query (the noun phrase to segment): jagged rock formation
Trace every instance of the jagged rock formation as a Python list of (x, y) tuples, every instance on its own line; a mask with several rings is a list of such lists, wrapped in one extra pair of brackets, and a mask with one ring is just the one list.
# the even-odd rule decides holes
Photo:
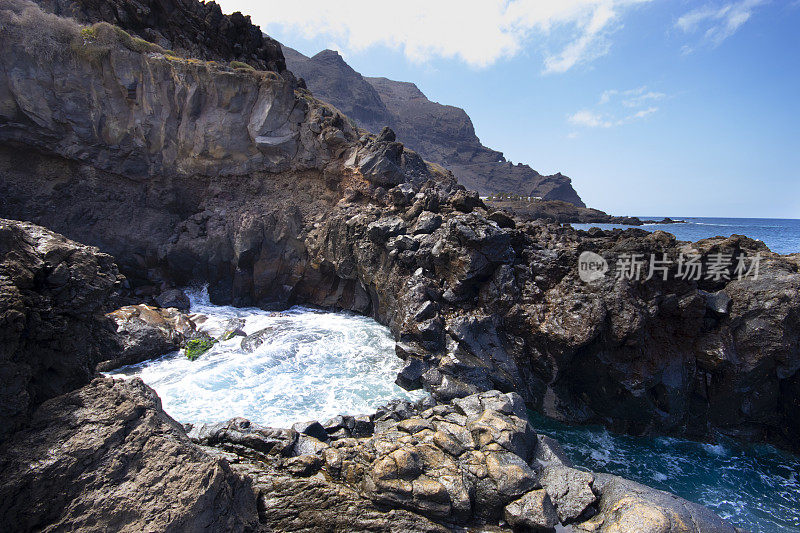
[(109, 371), (125, 365), (134, 364), (152, 358), (154, 354), (164, 354), (180, 349), (188, 339), (192, 339), (197, 330), (196, 325), (190, 318), (174, 308), (157, 308), (140, 304), (125, 306), (108, 314), (115, 324), (119, 347), (111, 356), (96, 366), (98, 371)]
[[(393, 402), (369, 416), (336, 418), (322, 425), (315, 421), (295, 425), (294, 429), (260, 428), (241, 418), (214, 425), (183, 428), (163, 411), (156, 393), (137, 378), (123, 382), (101, 377), (80, 388), (82, 377), (62, 385), (64, 394), (42, 402), (23, 427), (0, 442), (0, 529), (20, 531), (51, 530), (269, 531), (330, 529), (349, 530), (445, 532), (482, 524), (548, 528), (561, 523), (584, 529), (634, 527), (638, 531), (682, 532), (733, 531), (731, 526), (703, 507), (613, 476), (600, 477), (571, 468), (556, 442), (532, 432), (521, 396), (489, 391), (438, 404), (430, 398), (419, 403)], [(35, 274), (26, 284), (7, 285), (3, 293), (11, 294), (22, 285), (27, 291), (14, 310), (0, 307), (2, 317), (41, 312), (41, 302), (59, 294), (84, 302), (93, 287), (102, 302), (116, 271), (113, 263), (97, 270), (92, 261), (107, 263), (110, 257), (29, 224), (3, 221), (3, 229), (5, 258), (0, 279), (22, 280), (33, 249), (45, 255), (45, 267), (59, 257), (62, 261), (44, 277)], [(174, 309), (160, 310), (144, 306), (126, 306), (108, 315), (116, 321), (127, 352), (130, 345), (146, 351), (154, 335), (167, 344), (195, 327)], [(88, 352), (114, 357), (103, 349), (109, 340), (91, 334), (84, 339)], [(55, 377), (51, 368), (30, 367), (31, 382), (43, 383)], [(79, 352), (61, 352), (62, 365), (87, 365)], [(27, 342), (31, 351), (42, 352), (54, 340), (36, 336)], [(41, 316), (40, 329), (60, 324), (62, 316)], [(77, 285), (65, 291), (64, 279)], [(152, 355), (165, 348), (156, 342)]]
[(82, 388), (44, 403), (34, 415), (29, 428), (19, 432), (0, 446), (0, 529), (8, 531), (254, 531), (258, 526), (255, 497), (249, 480), (233, 472), (225, 461), (209, 456), (191, 443), (180, 425), (164, 413), (155, 392), (138, 379), (123, 381), (99, 378)]
[(0, 442), (28, 420), (32, 410), (44, 401), (69, 391), (87, 382), (94, 373), (95, 365), (110, 356), (116, 347), (112, 323), (103, 315), (118, 304), (119, 293), (123, 280), (112, 258), (94, 248), (79, 244), (32, 224), (0, 219), (0, 378), (2, 385), (0, 396)]
[(439, 164), (452, 171), (462, 184), (483, 194), (502, 192), (541, 197), (548, 200), (562, 200), (584, 208), (584, 204), (573, 188), (569, 178), (559, 173), (551, 176), (543, 176), (528, 166), (506, 161), (502, 153), (483, 146), (475, 134), (472, 122), (463, 109), (431, 102), (413, 83), (395, 81), (384, 78), (365, 78), (348, 66), (336, 51), (325, 50), (310, 58), (284, 45), (284, 51), (289, 69), (304, 80), (314, 95), (332, 104), (357, 121), (360, 126), (376, 134), (384, 126), (390, 126), (397, 134), (399, 140), (428, 160)]
[[(87, 58), (81, 41), (68, 69), (56, 61), (43, 68), (45, 45), (26, 50), (12, 24), (7, 23), (1, 37), (5, 50), (1, 75), (0, 215), (29, 218), (113, 253), (134, 282), (154, 272), (181, 285), (193, 280), (207, 282), (213, 302), (270, 307), (302, 302), (368, 313), (390, 327), (402, 344), (401, 355), (416, 366), (408, 381), (422, 383), (442, 400), (490, 389), (519, 392), (530, 405), (551, 416), (571, 421), (598, 422), (633, 434), (661, 432), (709, 439), (716, 430), (740, 438), (796, 446), (799, 427), (790, 412), (797, 401), (799, 313), (794, 297), (800, 278), (797, 265), (744, 238), (699, 244), (705, 263), (717, 252), (765, 255), (759, 280), (682, 281), (677, 279), (638, 281), (606, 276), (600, 284), (587, 285), (578, 278), (577, 256), (586, 249), (609, 256), (612, 272), (621, 253), (666, 254), (673, 260), (691, 249), (663, 233), (650, 235), (640, 231), (583, 233), (487, 211), (477, 195), (454, 186), (450, 178), (395, 141), (392, 132), (358, 138), (345, 116), (267, 73), (235, 72), (204, 63), (171, 60), (156, 52), (140, 53), (108, 40), (109, 52)], [(68, 27), (57, 49), (71, 50), (77, 29)], [(128, 94), (131, 72), (148, 72)], [(72, 80), (56, 91), (52, 79)], [(69, 120), (52, 121), (53, 109)], [(730, 308), (712, 303), (731, 298)]]
[[(569, 531), (734, 532), (734, 528), (704, 507), (617, 477), (573, 469), (556, 442), (535, 434), (528, 423), (524, 404), (518, 395), (489, 391), (431, 407), (400, 402), (379, 410), (374, 417), (375, 433), (361, 438), (322, 436), (321, 440), (304, 433), (258, 427), (241, 418), (219, 424), (192, 428), (188, 436), (212, 453), (229, 459), (233, 469), (251, 476), (258, 495), (260, 518), (275, 531), (311, 530), (325, 523), (332, 530), (409, 531), (445, 531), (484, 524), (495, 525), (504, 521), (517, 530), (545, 530), (566, 525)], [(380, 508), (394, 509), (389, 514), (379, 513)]]
[(287, 71), (280, 44), (262, 33), (259, 27), (251, 24), (250, 17), (237, 12), (230, 15), (223, 15), (220, 6), (214, 2), (198, 2), (191, 0), (38, 0), (38, 4), (44, 9), (63, 17), (69, 17), (83, 23), (107, 22), (126, 29), (130, 33), (183, 56), (219, 61), (242, 61), (260, 69), (282, 73)]
[[(632, 433), (662, 432), (708, 438), (714, 431), (791, 446), (800, 441), (797, 419), (800, 272), (795, 260), (770, 254), (764, 246), (742, 237), (679, 244), (666, 233), (578, 231), (489, 211), (476, 194), (456, 185), (452, 176), (397, 142), (392, 130), (362, 136), (341, 113), (276, 74), (169, 56), (157, 45), (140, 42), (104, 23), (84, 29), (22, 0), (0, 0), (0, 111), (0, 215), (30, 218), (116, 254), (133, 287), (156, 278), (173, 282), (206, 281), (214, 302), (282, 306), (299, 302), (348, 309), (376, 317), (395, 332), (408, 386), (425, 386), (439, 404), (426, 413), (394, 407), (365, 420), (326, 424), (334, 443), (315, 443), (291, 429), (260, 429), (240, 420), (191, 432), (216, 458), (192, 445), (181, 427), (163, 413), (152, 391), (139, 382), (117, 383), (102, 378), (86, 385), (97, 357), (108, 357), (104, 332), (149, 340), (130, 328), (116, 332), (104, 306), (120, 279), (107, 256), (67, 242), (68, 276), (26, 237), (8, 243), (1, 316), (13, 322), (24, 316), (39, 320), (45, 335), (11, 337), (2, 362), (33, 361), (74, 325), (86, 342), (71, 351), (81, 372), (41, 398), (68, 392), (41, 404), (26, 426), (0, 444), (0, 518), (3, 529), (301, 529), (329, 516), (339, 526), (436, 531), (456, 523), (506, 520), (521, 525), (577, 522), (596, 527), (681, 531), (720, 521), (695, 506), (553, 463), (561, 454), (530, 433), (517, 396), (486, 391), (517, 392), (529, 406), (571, 421), (595, 421)], [(613, 269), (621, 253), (700, 253), (706, 263), (714, 253), (764, 254), (759, 280), (641, 281), (608, 277), (589, 285), (578, 280), (577, 255), (588, 249), (607, 256)], [(55, 308), (56, 289), (66, 279), (72, 306), (81, 305), (83, 289), (93, 297), (84, 307)], [(23, 384), (51, 383), (50, 364), (32, 368)], [(254, 481), (257, 493), (228, 467), (227, 459)], [(332, 479), (305, 478), (323, 467)], [(120, 353), (129, 348), (117, 339), (112, 343)], [(305, 429), (322, 437), (318, 423)], [(36, 400), (11, 413), (28, 412)]]
[[(164, 261), (183, 273), (178, 278), (229, 278), (238, 269), (229, 261), (241, 262), (244, 272), (255, 261), (262, 277), (274, 279), (254, 300), (265, 304), (271, 290), (279, 294), (297, 274), (285, 271), (266, 273), (276, 256), (297, 254), (298, 244), (292, 240), (300, 216), (321, 217), (336, 197), (344, 163), (361, 175), (387, 186), (412, 177), (430, 176), (426, 163), (397, 143), (366, 139), (358, 145), (356, 131), (338, 111), (293, 88), (293, 83), (269, 72), (232, 69), (218, 64), (173, 58), (143, 45), (134, 46), (110, 26), (97, 25), (86, 36), (69, 20), (36, 13), (33, 4), (11, 2), (2, 38), (5, 47), (15, 47), (20, 52), (3, 56), (2, 119), (2, 211), (10, 216), (34, 220), (113, 253), (134, 279), (148, 279), (151, 264)], [(238, 241), (228, 239), (227, 214), (198, 207), (210, 197), (224, 198), (253, 214), (241, 213), (242, 231)], [(257, 254), (265, 220), (280, 249)], [(44, 17), (46, 28), (35, 47), (12, 44), (26, 42), (32, 25), (39, 24)], [(52, 185), (43, 190), (28, 178), (31, 165), (38, 167), (37, 175)], [(57, 78), (75, 81), (65, 92), (53, 86)], [(278, 195), (292, 197), (282, 206)]]

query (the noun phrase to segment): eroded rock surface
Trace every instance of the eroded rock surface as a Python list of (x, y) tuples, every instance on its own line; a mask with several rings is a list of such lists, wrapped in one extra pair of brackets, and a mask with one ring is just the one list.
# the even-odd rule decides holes
[(0, 529), (8, 531), (252, 531), (258, 527), (255, 495), (248, 480), (233, 472), (225, 461), (211, 457), (189, 441), (181, 426), (164, 413), (155, 392), (138, 379), (126, 381), (98, 378), (85, 387), (42, 404), (33, 416), (30, 428), (18, 432), (0, 447)]
[[(238, 418), (225, 424), (193, 428), (190, 435), (196, 442), (217, 447), (217, 454), (230, 460), (234, 469), (252, 476), (258, 496), (260, 515), (263, 522), (278, 530), (304, 530), (323, 523), (332, 530), (342, 530), (349, 521), (354, 529), (430, 531), (478, 526), (550, 529), (560, 524), (577, 531), (703, 532), (707, 531), (734, 532), (732, 526), (704, 508), (671, 495), (614, 477), (576, 470), (556, 459), (563, 453), (552, 440), (540, 441), (530, 427), (522, 399), (517, 394), (488, 391), (443, 404), (395, 404), (374, 414), (375, 434), (361, 438), (340, 437), (322, 440), (288, 430), (260, 428)], [(287, 444), (294, 438), (300, 439), (293, 449)]]
[(88, 382), (94, 373), (97, 363), (112, 356), (116, 347), (113, 324), (104, 314), (118, 305), (120, 291), (123, 280), (112, 258), (94, 248), (80, 244), (33, 224), (0, 219), (0, 383), (0, 442), (26, 422), (31, 410), (46, 400), (74, 389)]
[[(407, 384), (425, 387), (443, 401), (490, 389), (518, 392), (532, 407), (561, 420), (599, 423), (633, 434), (666, 433), (704, 439), (718, 431), (743, 440), (762, 440), (796, 448), (800, 429), (791, 411), (797, 405), (800, 321), (796, 293), (800, 282), (797, 261), (772, 255), (764, 246), (742, 237), (687, 244), (663, 232), (649, 234), (641, 230), (580, 232), (556, 225), (503, 217), (486, 209), (477, 194), (456, 186), (451, 176), (404, 147), (389, 130), (373, 137), (355, 129), (343, 115), (269, 72), (238, 71), (200, 61), (174, 60), (156, 52), (138, 52), (109, 34), (86, 43), (74, 24), (49, 19), (22, 0), (5, 0), (18, 7), (5, 12), (4, 53), (0, 82), (0, 215), (27, 217), (113, 254), (131, 281), (157, 277), (176, 285), (205, 281), (214, 303), (281, 308), (298, 302), (352, 310), (386, 323), (418, 363)], [(759, 279), (675, 280), (679, 254), (699, 253), (705, 265), (718, 253), (763, 257)], [(622, 254), (641, 253), (645, 279), (651, 253), (674, 261), (668, 281), (619, 279), (614, 275)], [(589, 285), (579, 280), (577, 258), (585, 250), (607, 256), (611, 269), (601, 281)], [(44, 44), (55, 42), (71, 61), (47, 61), (47, 46), (21, 46), (36, 17), (46, 17)], [(106, 51), (97, 56), (83, 56), (94, 47)], [(72, 80), (56, 90), (52, 79)], [(67, 118), (56, 122), (52, 109)]]
[(116, 325), (119, 348), (112, 358), (101, 363), (96, 367), (101, 372), (136, 363), (180, 349), (186, 341), (194, 336), (197, 330), (196, 324), (186, 315), (174, 308), (158, 308), (141, 304), (125, 306), (108, 314)]

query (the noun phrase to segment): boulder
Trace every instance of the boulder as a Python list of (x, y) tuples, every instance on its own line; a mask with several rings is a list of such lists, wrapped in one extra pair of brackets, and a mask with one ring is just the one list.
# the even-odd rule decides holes
[(297, 432), (292, 429), (280, 429), (258, 426), (243, 418), (234, 418), (228, 421), (212, 424), (203, 424), (193, 427), (188, 435), (191, 440), (199, 444), (211, 446), (218, 445), (224, 448), (235, 450), (251, 450), (260, 455), (270, 455), (291, 456), (298, 438)]
[(591, 507), (598, 499), (593, 486), (595, 478), (593, 474), (572, 468), (558, 465), (545, 466), (541, 473), (539, 480), (542, 486), (547, 492), (557, 511), (559, 519), (562, 523), (571, 523), (594, 513)]
[(31, 411), (44, 401), (77, 388), (89, 382), (99, 362), (115, 356), (118, 347), (114, 324), (105, 314), (117, 307), (124, 278), (119, 272), (112, 258), (95, 248), (82, 245), (34, 224), (0, 219), (0, 376), (3, 386), (0, 395), (0, 442), (27, 421)]
[(504, 519), (514, 528), (535, 530), (551, 529), (559, 523), (559, 518), (547, 492), (541, 489), (528, 492), (520, 498), (507, 505), (504, 510)]
[(588, 530), (597, 528), (624, 533), (680, 533), (688, 530), (706, 532), (733, 533), (739, 530), (703, 506), (687, 501), (665, 492), (650, 488), (635, 482), (607, 474), (596, 474), (594, 485), (601, 494), (596, 515), (581, 526)]
[(270, 326), (268, 327), (246, 336), (242, 340), (240, 346), (245, 353), (251, 353), (254, 351), (270, 337), (276, 332), (276, 326)]
[(188, 311), (190, 308), (190, 301), (187, 295), (179, 289), (170, 289), (163, 292), (158, 296), (155, 299), (157, 305), (162, 308), (175, 308), (181, 311)]
[(226, 461), (211, 457), (190, 442), (181, 426), (164, 413), (155, 392), (137, 378), (126, 381), (98, 378), (82, 388), (43, 403), (34, 414), (30, 428), (19, 431), (0, 447), (0, 529), (7, 531), (73, 530), (98, 532), (109, 531), (194, 531), (209, 530), (243, 531), (257, 527), (258, 518), (255, 495), (249, 481), (232, 471)]
[(325, 428), (317, 421), (309, 421), (307, 422), (298, 422), (292, 425), (292, 429), (300, 434), (312, 437), (321, 441), (325, 441), (329, 438)]
[(395, 381), (397, 385), (407, 390), (417, 390), (422, 388), (422, 375), (427, 371), (428, 367), (427, 363), (419, 359), (410, 356), (405, 362)]
[(116, 324), (117, 337), (121, 350), (115, 357), (101, 363), (97, 367), (99, 371), (107, 371), (160, 356), (179, 349), (190, 339), (196, 335), (196, 325), (190, 318), (174, 308), (156, 308), (143, 304), (126, 306), (107, 314)]

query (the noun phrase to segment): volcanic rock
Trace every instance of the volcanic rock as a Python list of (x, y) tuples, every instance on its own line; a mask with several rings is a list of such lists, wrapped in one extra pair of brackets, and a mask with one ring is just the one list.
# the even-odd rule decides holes
[(104, 315), (118, 305), (120, 289), (124, 280), (110, 256), (101, 253), (95, 248), (76, 243), (43, 228), (29, 223), (0, 219), (0, 374), (3, 386), (0, 395), (0, 441), (24, 424), (33, 409), (44, 401), (74, 389), (90, 381), (98, 363), (113, 356), (117, 347), (113, 322)]
[(138, 379), (119, 381), (99, 377), (83, 388), (43, 403), (33, 416), (30, 428), (18, 432), (0, 447), (0, 527), (5, 531), (74, 530), (87, 531), (132, 530), (187, 531), (214, 530), (239, 531), (254, 530), (258, 523), (255, 495), (248, 481), (233, 472), (225, 461), (212, 458), (190, 442), (180, 425), (164, 413), (155, 392)]

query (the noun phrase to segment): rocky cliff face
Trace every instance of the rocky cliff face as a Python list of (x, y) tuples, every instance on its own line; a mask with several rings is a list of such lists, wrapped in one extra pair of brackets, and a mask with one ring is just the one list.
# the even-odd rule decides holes
[(183, 56), (220, 61), (242, 61), (260, 69), (284, 73), (286, 67), (280, 44), (262, 33), (258, 27), (251, 24), (250, 17), (237, 12), (230, 15), (223, 15), (220, 6), (214, 2), (203, 3), (192, 0), (144, 0), (140, 1), (106, 0), (38, 0), (38, 4), (44, 9), (62, 17), (69, 17), (83, 23), (107, 22), (126, 29), (131, 34), (161, 46)]
[[(797, 421), (800, 318), (798, 264), (744, 237), (681, 244), (666, 233), (578, 231), (488, 210), (476, 193), (455, 185), (452, 176), (397, 142), (391, 129), (371, 137), (355, 130), (344, 115), (276, 74), (175, 57), (104, 23), (83, 28), (23, 0), (0, 0), (0, 81), (0, 215), (35, 220), (115, 254), (133, 287), (153, 279), (207, 282), (214, 302), (274, 306), (307, 303), (370, 314), (391, 327), (398, 339), (398, 355), (407, 361), (400, 382), (429, 390), (438, 405), (392, 407), (351, 425), (300, 430), (257, 428), (242, 420), (191, 430), (200, 450), (164, 412), (150, 389), (139, 382), (88, 381), (95, 362), (106, 355), (106, 308), (120, 279), (108, 256), (33, 227), (11, 223), (0, 235), (0, 320), (5, 320), (2, 359), (5, 420), (28, 425), (5, 439), (0, 452), (0, 523), (4, 529), (189, 530), (302, 529), (330, 516), (341, 529), (350, 524), (381, 530), (439, 531), (487, 521), (499, 528), (501, 517), (518, 527), (579, 523), (591, 529), (662, 531), (727, 530), (729, 526), (696, 506), (621, 481), (571, 470), (529, 430), (519, 398), (548, 415), (572, 421), (595, 421), (630, 433), (666, 433), (710, 439), (716, 432), (793, 447), (800, 441)], [(622, 253), (699, 254), (706, 265), (717, 253), (764, 255), (759, 279), (639, 280), (608, 276), (590, 285), (579, 280), (576, 257), (584, 250), (604, 254), (614, 268)], [(298, 435), (306, 430), (323, 438), (316, 443)], [(114, 341), (123, 358), (133, 346)], [(327, 477), (305, 478), (324, 467)]]
[[(32, 3), (8, 2), (2, 37), (4, 48), (15, 47), (19, 53), (4, 55), (0, 87), (3, 212), (17, 218), (32, 219), (115, 254), (135, 280), (149, 277), (148, 270), (159, 264), (172, 265), (179, 279), (225, 279), (229, 287), (216, 289), (230, 301), (236, 270), (251, 276), (253, 264), (258, 271), (258, 290), (241, 289), (263, 304), (275, 294), (283, 301), (285, 289), (302, 273), (286, 271), (273, 253), (302, 258), (302, 248), (296, 239), (304, 220), (320, 217), (337, 200), (342, 182), (355, 172), (353, 180), (390, 186), (409, 178), (420, 180), (433, 176), (420, 158), (393, 141), (359, 138), (347, 119), (338, 111), (294, 89), (294, 83), (270, 72), (231, 68), (218, 63), (175, 58), (152, 44), (131, 41), (129, 36), (101, 23), (82, 31), (73, 21), (41, 13)], [(42, 39), (34, 46), (23, 45), (36, 24), (43, 24)], [(273, 245), (262, 245), (266, 233), (275, 237)], [(30, 181), (30, 167), (42, 181)], [(54, 80), (71, 80), (58, 88)], [(230, 241), (230, 230), (241, 235)], [(253, 284), (237, 278), (235, 284)]]
[(541, 197), (548, 200), (562, 200), (584, 208), (584, 204), (573, 188), (569, 178), (559, 173), (551, 176), (543, 176), (528, 166), (506, 161), (502, 153), (483, 146), (475, 134), (472, 122), (463, 109), (432, 102), (412, 83), (395, 81), (384, 78), (365, 78), (356, 72), (334, 51), (326, 50), (310, 58), (284, 45), (288, 68), (304, 80), (316, 96), (334, 105), (356, 120), (359, 125), (372, 132), (378, 132), (383, 126), (389, 126), (397, 133), (399, 140), (429, 160), (439, 164), (452, 171), (462, 184), (483, 194), (502, 192)]
[(0, 442), (27, 421), (32, 410), (44, 401), (74, 389), (89, 381), (98, 362), (110, 357), (116, 347), (111, 322), (103, 315), (117, 306), (123, 280), (112, 258), (94, 248), (78, 244), (35, 225), (0, 219), (0, 378), (3, 382), (0, 397)]
[[(710, 253), (767, 254), (759, 281), (637, 281), (607, 276), (601, 284), (585, 285), (577, 276), (577, 256), (585, 249), (607, 254), (613, 263), (624, 252), (666, 254), (674, 260), (690, 248), (664, 233), (584, 233), (542, 223), (523, 222), (487, 209), (476, 195), (454, 186), (451, 178), (396, 141), (392, 132), (358, 138), (345, 116), (269, 73), (231, 70), (203, 62), (171, 59), (158, 52), (138, 52), (98, 31), (88, 43), (73, 25), (60, 29), (57, 49), (70, 51), (70, 61), (45, 62), (46, 46), (24, 47), (25, 17), (11, 13), (1, 37), (6, 50), (0, 75), (1, 215), (35, 220), (114, 254), (134, 285), (154, 274), (177, 283), (207, 282), (214, 302), (278, 307), (301, 302), (368, 313), (393, 329), (410, 364), (410, 381), (421, 383), (443, 400), (489, 389), (518, 392), (533, 406), (551, 416), (573, 421), (597, 422), (631, 433), (663, 432), (707, 439), (718, 431), (749, 440), (762, 439), (792, 447), (799, 429), (789, 412), (797, 400), (799, 312), (791, 294), (799, 280), (796, 263), (770, 254), (747, 239), (697, 244), (707, 263)], [(86, 52), (105, 45), (96, 56)], [(715, 304), (730, 298), (730, 307)]]
[(393, 124), (393, 117), (376, 90), (368, 81), (346, 63), (336, 51), (324, 50), (310, 59), (290, 47), (282, 47), (288, 65), (292, 64), (296, 76), (302, 77), (308, 87), (313, 87), (314, 95), (329, 102), (358, 123), (362, 127), (374, 133), (380, 132), (383, 127)]

